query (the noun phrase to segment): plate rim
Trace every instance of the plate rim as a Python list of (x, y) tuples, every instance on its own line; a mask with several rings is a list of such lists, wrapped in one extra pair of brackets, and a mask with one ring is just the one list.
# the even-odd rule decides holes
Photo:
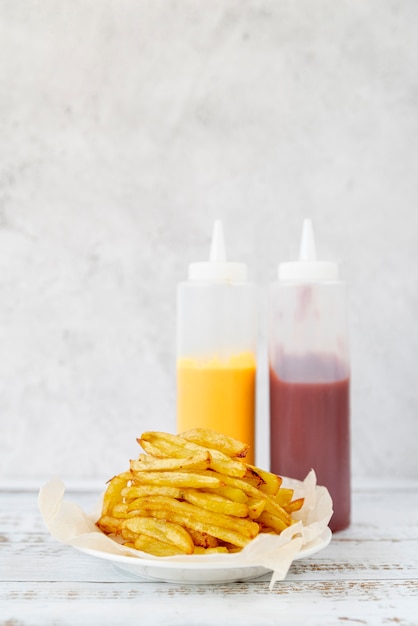
[[(190, 561), (184, 561), (172, 560), (166, 557), (151, 559), (144, 558), (141, 556), (131, 556), (101, 551), (97, 549), (74, 545), (75, 548), (85, 554), (110, 561), (116, 564), (122, 564), (140, 568), (151, 567), (159, 569), (205, 570), (218, 569), (241, 569), (262, 567), (267, 571), (271, 571), (261, 565), (238, 563), (227, 563), (228, 555), (216, 555), (217, 558), (226, 558), (224, 563), (218, 560), (209, 560), (210, 555), (196, 555), (198, 560), (193, 558), (190, 554)], [(332, 532), (327, 525), (318, 537), (311, 542), (307, 544), (295, 555), (293, 560), (299, 560), (310, 557), (328, 546), (332, 538)]]

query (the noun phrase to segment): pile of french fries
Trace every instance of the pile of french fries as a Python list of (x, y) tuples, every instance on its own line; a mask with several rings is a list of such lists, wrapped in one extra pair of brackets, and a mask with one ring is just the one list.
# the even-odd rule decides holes
[(279, 534), (293, 523), (292, 514), (303, 506), (303, 498), (293, 499), (293, 490), (281, 487), (282, 480), (279, 476), (246, 463), (244, 459), (249, 447), (245, 444), (212, 430), (194, 429), (178, 435), (159, 432), (146, 432), (137, 440), (144, 451), (137, 460), (130, 461), (130, 470), (116, 476), (109, 481), (103, 500), (101, 518), (96, 522), (101, 531), (129, 547), (157, 556), (164, 556), (238, 552), (260, 533)]

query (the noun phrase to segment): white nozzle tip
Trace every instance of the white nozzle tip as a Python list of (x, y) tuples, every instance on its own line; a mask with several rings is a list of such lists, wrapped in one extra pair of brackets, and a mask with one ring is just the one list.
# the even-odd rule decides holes
[(221, 220), (216, 220), (214, 224), (211, 246), (209, 260), (212, 262), (226, 262), (227, 259), (225, 242), (223, 228)]
[(284, 281), (306, 282), (333, 281), (338, 280), (338, 267), (337, 263), (330, 261), (323, 261), (317, 260), (316, 249), (312, 221), (306, 218), (303, 223), (302, 235), (300, 248), (299, 261), (279, 263), (278, 274), (279, 280)]
[(301, 241), (299, 257), (299, 261), (316, 261), (316, 247), (315, 243), (313, 227), (311, 219), (304, 219), (303, 225)]
[(189, 264), (188, 280), (219, 282), (245, 282), (247, 279), (247, 270), (246, 265), (242, 263), (228, 262), (227, 257), (222, 222), (217, 219), (214, 224), (209, 260), (206, 262), (200, 262)]

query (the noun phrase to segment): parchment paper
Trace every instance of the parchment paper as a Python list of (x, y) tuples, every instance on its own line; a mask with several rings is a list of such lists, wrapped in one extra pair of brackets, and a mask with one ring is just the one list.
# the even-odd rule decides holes
[(85, 513), (77, 504), (64, 500), (65, 484), (57, 478), (51, 480), (41, 488), (38, 498), (39, 509), (47, 527), (54, 538), (60, 542), (76, 547), (138, 558), (175, 561), (181, 563), (189, 560), (219, 562), (220, 566), (225, 565), (225, 558), (229, 565), (240, 567), (247, 566), (261, 566), (272, 571), (270, 590), (276, 581), (284, 580), (292, 562), (299, 551), (320, 536), (327, 526), (332, 515), (332, 502), (329, 492), (325, 487), (316, 485), (316, 473), (312, 469), (303, 482), (283, 477), (282, 486), (294, 489), (294, 498), (305, 497), (303, 508), (291, 516), (298, 521), (278, 535), (261, 534), (253, 540), (240, 552), (228, 554), (192, 555), (165, 557), (158, 557), (125, 547), (99, 530), (95, 524), (100, 515), (101, 500), (89, 514)]

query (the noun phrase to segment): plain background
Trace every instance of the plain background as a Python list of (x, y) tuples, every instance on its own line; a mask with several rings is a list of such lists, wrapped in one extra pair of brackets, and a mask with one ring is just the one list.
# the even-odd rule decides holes
[[(264, 287), (275, 278), (278, 261), (296, 258), (303, 217), (312, 217), (320, 256), (341, 262), (341, 274), (350, 286), (352, 369), (352, 466), (354, 478), (418, 478), (417, 312), (418, 214), (418, 3), (414, 0), (117, 0), (0, 0), (0, 479), (43, 479), (57, 474), (63, 478), (104, 481), (127, 466), (128, 459), (139, 453), (135, 438), (150, 428), (175, 432), (175, 304), (177, 283), (186, 277), (188, 262), (207, 259), (214, 218), (223, 219), (230, 259), (247, 262), (252, 278)], [(259, 369), (257, 461), (268, 465), (268, 424), (265, 377)]]

